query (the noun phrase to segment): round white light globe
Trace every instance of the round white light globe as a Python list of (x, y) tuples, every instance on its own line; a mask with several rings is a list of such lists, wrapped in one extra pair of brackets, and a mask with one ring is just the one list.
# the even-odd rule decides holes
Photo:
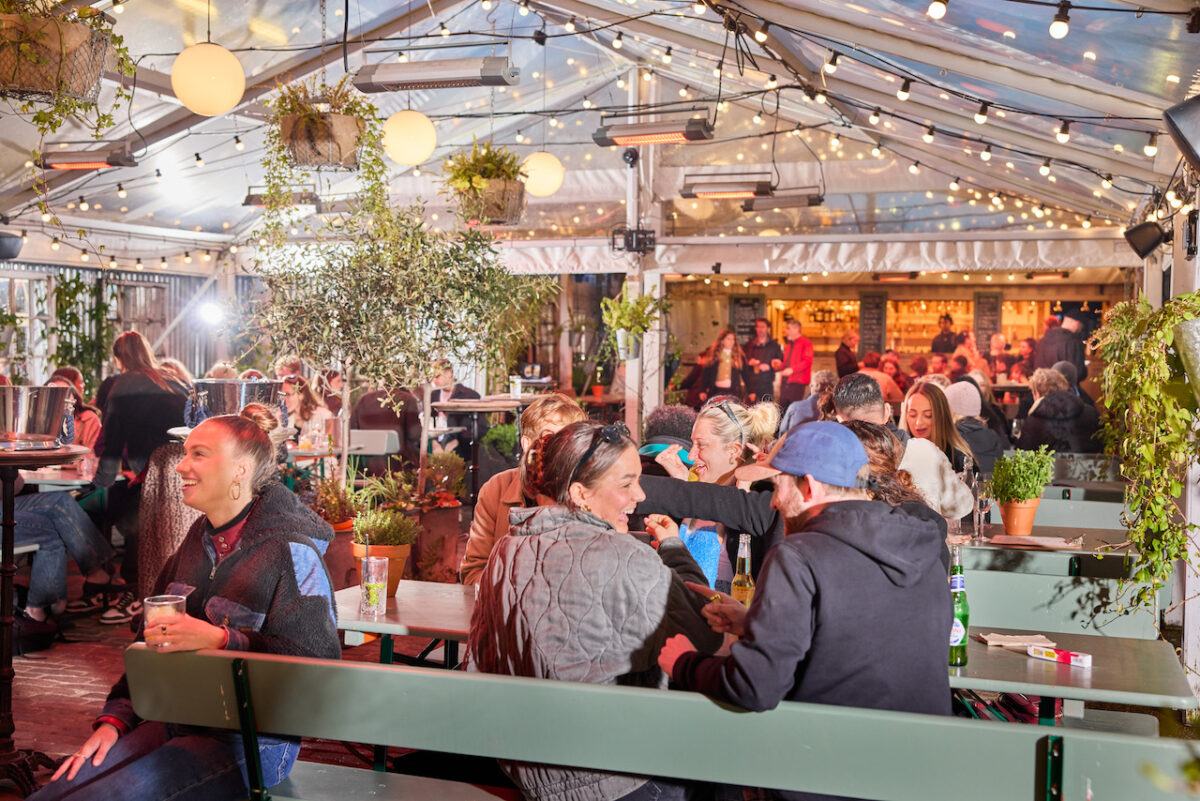
[(176, 97), (191, 111), (202, 116), (217, 116), (232, 110), (241, 101), (245, 88), (245, 72), (237, 58), (227, 49), (208, 41), (188, 47), (176, 57), (171, 70), (171, 85)]
[(560, 189), (564, 181), (565, 173), (565, 167), (557, 157), (545, 151), (540, 151), (531, 154), (524, 160), (522, 168), (526, 175), (525, 183), (526, 191), (535, 197), (547, 197), (552, 195)]
[(409, 165), (420, 165), (430, 158), (437, 144), (437, 134), (434, 126), (427, 116), (418, 111), (406, 110), (391, 114), (384, 123), (382, 142), (385, 153), (397, 163)]

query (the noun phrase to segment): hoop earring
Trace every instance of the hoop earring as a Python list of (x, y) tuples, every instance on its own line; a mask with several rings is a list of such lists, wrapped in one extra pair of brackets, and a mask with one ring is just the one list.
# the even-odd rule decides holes
[(235, 481), (230, 485), (229, 495), (232, 500), (239, 500), (241, 493), (241, 481)]

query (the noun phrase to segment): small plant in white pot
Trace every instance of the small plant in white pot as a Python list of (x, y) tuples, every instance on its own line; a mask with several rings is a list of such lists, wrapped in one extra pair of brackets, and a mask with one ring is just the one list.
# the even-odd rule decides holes
[(1006, 535), (1026, 536), (1031, 534), (1034, 519), (1044, 489), (1054, 478), (1054, 452), (1043, 445), (1035, 451), (1019, 450), (997, 459), (993, 470), (992, 494), (999, 505)]

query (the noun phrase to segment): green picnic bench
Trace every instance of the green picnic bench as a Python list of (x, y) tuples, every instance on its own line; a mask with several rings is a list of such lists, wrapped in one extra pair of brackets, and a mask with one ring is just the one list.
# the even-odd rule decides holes
[[(889, 801), (919, 801), (962, 796), (977, 801), (1028, 799), (1136, 798), (1140, 801), (1182, 797), (1183, 766), (1195, 757), (1184, 741), (823, 705), (786, 703), (767, 713), (748, 713), (696, 694), (225, 651), (157, 654), (136, 643), (124, 654), (134, 707), (142, 718), (243, 731), (254, 766), (258, 731), (659, 776), (807, 791)], [(270, 789), (271, 798), (305, 800), (425, 796), (443, 799), (495, 799), (494, 791), (458, 783), (299, 762), (286, 781)], [(268, 798), (260, 779), (251, 798)]]

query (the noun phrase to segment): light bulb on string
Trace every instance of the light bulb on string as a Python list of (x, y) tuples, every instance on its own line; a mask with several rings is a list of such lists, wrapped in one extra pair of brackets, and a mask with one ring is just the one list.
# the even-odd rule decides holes
[(53, 251), (57, 251), (60, 249), (61, 245), (58, 237), (53, 237), (52, 241), (50, 246)]
[(582, 106), (584, 109), (588, 109), (592, 108), (593, 104), (588, 97), (585, 96), (582, 101)]
[(871, 125), (876, 125), (880, 122), (880, 108), (875, 108), (871, 113), (868, 119)]
[(814, 100), (819, 104), (827, 104), (827, 98), (826, 94), (822, 90), (818, 90), (815, 95)]
[(756, 124), (761, 125), (764, 121), (763, 117), (759, 113), (755, 113), (752, 118), (752, 121)]
[(160, 266), (159, 264), (160, 269), (167, 269), (168, 265), (167, 261), (165, 256), (162, 256), (160, 262)]
[(155, 173), (155, 179), (159, 181), (163, 180), (163, 175), (161, 171), (161, 169), (156, 168)]
[(1039, 168), (1039, 174), (1043, 176), (1049, 176), (1051, 172), (1050, 158), (1046, 158), (1042, 164)]
[(448, 37), (452, 34), (449, 29), (444, 22), (440, 24), (439, 33), (443, 38)]
[(927, 144), (932, 144), (934, 140), (935, 136), (935, 131), (934, 127), (930, 126), (926, 130), (922, 135), (922, 140)]
[(1158, 136), (1156, 133), (1152, 133), (1143, 149), (1144, 154), (1148, 157), (1152, 157), (1156, 156), (1158, 149), (1157, 140), (1158, 142)]
[(974, 115), (974, 120), (976, 123), (981, 125), (986, 123), (988, 119), (988, 110), (990, 106), (990, 102), (983, 101), (979, 109)]
[(911, 79), (904, 79), (903, 83), (896, 93), (896, 97), (901, 101), (906, 101), (909, 99), (911, 91)]
[(28, 241), (28, 235), (26, 230), (22, 230), (20, 235), (23, 243), (27, 243)]
[(210, 250), (206, 249), (203, 253), (202, 257), (204, 262), (210, 262), (212, 257)]
[(754, 34), (754, 40), (760, 44), (767, 42), (768, 36), (767, 31), (769, 27), (769, 22), (764, 21), (759, 29)]
[(568, 33), (574, 33), (576, 30), (576, 26), (575, 17), (573, 16), (565, 23), (564, 28)]
[(80, 262), (87, 262), (91, 259), (87, 251), (81, 251), (80, 256)]
[(140, 256), (135, 263), (135, 269), (139, 271), (144, 270), (144, 264)]
[(686, 98), (688, 95), (690, 87), (686, 86), (680, 88), (678, 93), (681, 98)]
[(1049, 34), (1053, 39), (1060, 40), (1066, 37), (1069, 32), (1069, 12), (1071, 5), (1067, 0), (1063, 0), (1059, 4), (1057, 10), (1049, 27)]
[(127, 192), (121, 183), (117, 183), (117, 197), (123, 199), (127, 197)]
[(823, 69), (825, 73), (830, 74), (836, 73), (839, 55), (837, 52), (833, 52), (829, 60), (824, 64)]
[(79, 198), (79, 211), (88, 211), (90, 207), (84, 196), (80, 195)]
[(694, 13), (698, 16), (702, 15), (706, 12), (707, 8), (706, 4), (702, 2), (693, 2), (692, 7)]
[(515, 137), (515, 141), (519, 144), (525, 142), (525, 137), (521, 131), (517, 131)]
[(714, 67), (713, 72), (714, 77), (719, 78), (721, 77), (723, 70), (723, 60), (718, 62), (718, 64)]
[(185, 251), (183, 258), (184, 264), (192, 264), (192, 257), (190, 256), (190, 252)]
[(672, 61), (672, 49), (669, 45), (662, 55), (661, 60), (663, 64), (670, 64)]
[(124, 11), (124, 6), (122, 0), (113, 0), (111, 10), (114, 14), (121, 15)]
[(920, 170), (920, 166), (918, 161), (913, 161), (908, 167), (908, 172), (914, 175), (919, 174)]
[(1089, 214), (1081, 223), (1082, 227), (1086, 229), (1092, 227), (1091, 217)]
[(1113, 178), (1111, 174), (1107, 174), (1102, 178), (1101, 185), (1104, 189), (1108, 189), (1112, 188), (1113, 184)]
[(110, 256), (108, 263), (108, 269), (115, 269), (118, 267), (118, 263), (115, 257)]
[(926, 12), (929, 17), (935, 20), (939, 20), (943, 19), (947, 11), (948, 4), (947, 0), (933, 0), (928, 7)]
[(986, 162), (991, 160), (992, 154), (991, 146), (989, 143), (981, 153), (980, 156), (981, 159)]
[(530, 12), (529, 6), (527, 0), (521, 0), (518, 6), (518, 13), (522, 16), (527, 16)]
[(778, 81), (776, 75), (769, 75), (767, 80), (765, 84), (765, 89), (772, 90), (778, 87)]
[(40, 216), (42, 222), (49, 222), (51, 218), (51, 214), (47, 211), (43, 211)]
[(623, 47), (623, 32), (619, 32), (615, 38), (612, 43), (612, 47), (618, 50)]
[(194, 163), (197, 168), (203, 168), (205, 165), (204, 161), (199, 152), (195, 153)]
[(1063, 119), (1055, 135), (1057, 141), (1062, 144), (1068, 143), (1070, 139), (1070, 132), (1069, 130), (1070, 122)]
[(882, 156), (882, 149), (878, 145), (872, 146), (871, 152), (873, 157), (878, 158)]
[(490, 11), (493, 6), (492, 0), (482, 0), (481, 5), (484, 11)]
[(835, 132), (829, 140), (829, 147), (834, 150), (841, 148), (841, 143), (840, 136)]

